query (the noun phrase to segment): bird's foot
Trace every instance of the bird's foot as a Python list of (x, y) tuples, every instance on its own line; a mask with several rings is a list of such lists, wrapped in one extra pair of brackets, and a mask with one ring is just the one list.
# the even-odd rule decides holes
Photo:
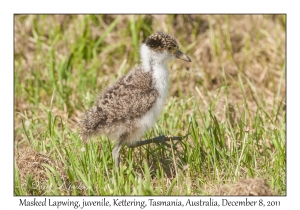
[[(172, 147), (170, 144), (167, 143), (167, 141), (171, 141), (175, 140), (179, 141), (187, 137), (189, 135), (187, 135), (183, 137), (179, 137), (179, 136), (176, 137), (172, 136), (168, 136), (162, 135), (151, 139), (139, 141), (129, 143), (125, 144), (130, 148), (133, 148), (149, 144), (154, 143), (161, 143), (166, 146), (170, 148)], [(177, 149), (174, 147), (173, 148)]]

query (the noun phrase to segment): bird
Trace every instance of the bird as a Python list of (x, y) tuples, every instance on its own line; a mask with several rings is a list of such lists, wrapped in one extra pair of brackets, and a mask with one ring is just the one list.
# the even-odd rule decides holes
[(165, 32), (156, 32), (148, 37), (140, 46), (140, 56), (141, 64), (135, 67), (126, 74), (117, 79), (113, 84), (109, 86), (100, 93), (93, 106), (84, 113), (79, 124), (80, 129), (79, 134), (84, 143), (93, 136), (101, 135), (105, 135), (111, 140), (116, 142), (116, 146), (112, 149), (112, 156), (116, 167), (119, 167), (120, 157), (120, 150), (124, 144), (129, 148), (133, 148), (152, 143), (162, 143), (170, 147), (165, 141), (176, 140), (181, 140), (181, 137), (168, 137), (163, 135), (147, 140), (140, 140), (144, 133), (150, 129), (156, 122), (167, 98), (169, 86), (169, 72), (167, 66), (168, 62), (174, 59), (180, 59), (187, 62), (191, 62), (190, 58), (179, 50), (178, 43), (174, 37)]

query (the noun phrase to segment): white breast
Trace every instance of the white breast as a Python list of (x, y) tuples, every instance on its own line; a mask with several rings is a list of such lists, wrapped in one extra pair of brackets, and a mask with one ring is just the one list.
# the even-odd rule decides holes
[[(164, 106), (168, 93), (169, 74), (167, 67), (167, 62), (171, 59), (170, 55), (166, 53), (162, 53), (158, 54), (149, 50), (146, 46), (142, 45), (141, 48), (141, 53), (142, 63), (143, 69), (147, 71), (152, 69), (153, 73), (153, 83), (159, 94), (157, 99), (152, 108), (141, 118), (140, 123), (140, 128), (133, 133), (131, 139), (134, 141), (140, 140), (140, 137), (155, 124)], [(149, 59), (151, 59), (151, 67), (150, 64)]]
[(131, 139), (133, 140), (131, 141), (138, 141), (143, 136), (145, 132), (151, 128), (156, 122), (164, 106), (168, 93), (168, 71), (165, 67), (164, 69), (156, 68), (154, 71), (153, 77), (155, 81), (154, 86), (155, 84), (155, 88), (157, 88), (159, 95), (156, 101), (151, 109), (141, 118), (139, 126), (140, 126), (132, 135)]
[(146, 114), (142, 119), (142, 124), (146, 124), (144, 125), (147, 126), (147, 129), (151, 128), (155, 123), (157, 121), (158, 117), (162, 110), (164, 106), (168, 93), (168, 83), (169, 79), (168, 76), (168, 71), (166, 66), (157, 66), (153, 68), (153, 73), (154, 85), (157, 90), (159, 94), (159, 95), (156, 101), (153, 106)]

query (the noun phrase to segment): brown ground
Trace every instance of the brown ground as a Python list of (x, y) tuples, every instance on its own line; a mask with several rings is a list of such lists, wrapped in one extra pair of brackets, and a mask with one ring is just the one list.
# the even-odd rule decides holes
[(267, 184), (266, 180), (257, 178), (253, 178), (251, 179), (242, 179), (237, 182), (233, 184), (227, 184), (220, 186), (217, 188), (211, 191), (211, 195), (219, 195), (224, 196), (228, 195), (235, 196), (269, 196), (276, 195), (278, 194), (274, 193), (270, 186)]

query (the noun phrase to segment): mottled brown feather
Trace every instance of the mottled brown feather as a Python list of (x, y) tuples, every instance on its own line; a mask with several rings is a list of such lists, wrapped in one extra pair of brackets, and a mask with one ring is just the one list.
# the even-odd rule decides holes
[(151, 49), (155, 51), (172, 50), (178, 50), (178, 45), (174, 37), (173, 37), (166, 33), (162, 32), (158, 32), (150, 36), (146, 39), (145, 44)]
[(121, 124), (127, 128), (127, 132), (131, 132), (135, 127), (139, 119), (148, 111), (149, 111), (155, 102), (158, 96), (158, 92), (153, 85), (152, 72), (150, 71), (146, 72), (142, 71), (140, 67), (139, 67), (129, 72), (128, 74), (118, 79), (113, 85), (109, 87), (100, 94), (93, 107), (86, 112), (80, 124), (80, 134), (84, 141), (89, 137), (96, 134), (107, 134)]

